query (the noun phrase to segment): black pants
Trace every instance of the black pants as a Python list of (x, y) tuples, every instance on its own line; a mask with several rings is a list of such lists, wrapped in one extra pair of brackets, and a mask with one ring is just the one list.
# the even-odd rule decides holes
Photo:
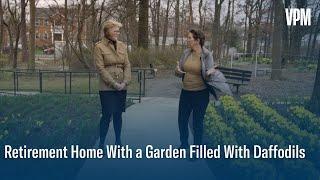
[(122, 119), (122, 112), (115, 112), (113, 113), (103, 113), (103, 114), (100, 120), (100, 146), (104, 144), (105, 140), (109, 127), (109, 125), (111, 121), (111, 116), (113, 116), (113, 123), (116, 139), (116, 144), (121, 144), (121, 137)]
[(209, 101), (209, 93), (207, 89), (198, 91), (190, 91), (184, 90), (182, 89), (180, 96), (179, 105), (178, 120), (180, 136), (181, 145), (186, 146), (188, 146), (188, 137), (189, 133), (188, 128), (188, 120), (191, 113), (192, 111), (193, 113), (193, 120), (194, 140), (194, 144), (202, 144), (202, 139), (204, 126), (203, 123), (204, 117)]
[(109, 125), (111, 121), (111, 117), (113, 118), (113, 122), (116, 139), (116, 144), (121, 144), (121, 140), (122, 118), (122, 114), (125, 110), (126, 98), (127, 91), (123, 90), (125, 91), (99, 91), (100, 98), (102, 110), (102, 116), (100, 120), (100, 146), (104, 145), (104, 143), (109, 127)]

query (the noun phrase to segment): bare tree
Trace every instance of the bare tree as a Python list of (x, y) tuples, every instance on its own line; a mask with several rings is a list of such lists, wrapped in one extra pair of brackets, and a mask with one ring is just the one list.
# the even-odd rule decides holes
[[(286, 56), (290, 53), (289, 44), (289, 28), (286, 23), (283, 23), (283, 56), (284, 54), (282, 61), (282, 66), (285, 66), (287, 64), (288, 58)], [(285, 0), (284, 3), (285, 3), (284, 6), (286, 8), (290, 8), (291, 4), (291, 0)], [(285, 14), (285, 10), (283, 8), (282, 12), (283, 14), (282, 18), (283, 16), (283, 22), (286, 22)]]
[[(304, 26), (302, 26), (298, 23), (296, 26), (292, 27), (291, 26), (290, 39), (290, 53), (291, 59), (294, 59), (300, 56), (300, 50), (302, 37), (304, 36), (305, 32), (308, 29)], [(296, 0), (296, 7), (299, 8), (306, 8), (308, 1), (306, 0)]]
[(90, 69), (90, 65), (89, 65), (84, 56), (84, 46), (83, 37), (82, 39), (85, 24), (85, 20), (87, 16), (87, 10), (88, 6), (87, 5), (86, 0), (81, 0), (81, 2), (82, 3), (78, 4), (78, 14), (79, 14), (78, 18), (78, 22), (77, 43), (78, 53), (76, 53), (78, 58), (78, 59), (86, 69)]
[(138, 47), (141, 47), (145, 49), (148, 49), (148, 16), (149, 12), (148, 14), (149, 7), (148, 9), (149, 4), (149, 0), (140, 0), (139, 9), (139, 22), (138, 39)]
[(194, 22), (193, 17), (193, 9), (192, 2), (194, 1), (190, 0), (189, 1), (189, 26), (193, 26)]
[(171, 4), (171, 0), (167, 0), (167, 5), (165, 13), (165, 20), (163, 28), (163, 33), (162, 46), (163, 50), (165, 48), (167, 35), (168, 29), (169, 13), (172, 2)]
[(138, 43), (138, 35), (137, 31), (138, 27), (138, 23), (136, 18), (137, 14), (137, 4), (138, 0), (127, 0), (126, 7), (127, 18), (125, 24), (124, 28), (126, 29), (126, 33), (127, 37), (128, 45), (133, 45), (131, 46), (137, 47)]
[(64, 37), (66, 44), (65, 42), (64, 57), (65, 60), (63, 60), (63, 68), (65, 67), (65, 63), (68, 62), (69, 65), (70, 63), (70, 47), (69, 42), (70, 44), (69, 39), (69, 22), (68, 17), (69, 19), (68, 6), (68, 0), (65, 0), (64, 9)]
[(12, 67), (15, 68), (17, 68), (18, 62), (17, 63), (18, 49), (18, 45), (20, 37), (21, 23), (21, 18), (19, 10), (19, 6), (17, 1), (11, 2), (8, 0), (6, 1), (7, 7), (6, 6), (7, 12), (7, 21), (3, 21), (3, 24), (6, 26), (9, 37), (9, 41), (10, 53), (9, 58), (12, 63)]
[(202, 12), (203, 0), (200, 0), (199, 3), (198, 11), (199, 13), (199, 23), (200, 29), (203, 29), (203, 17)]
[(232, 4), (231, 0), (229, 0), (228, 3), (227, 13), (224, 25), (223, 42), (225, 42), (226, 46), (225, 50), (225, 54), (223, 55), (227, 55), (228, 54), (229, 46), (230, 38), (231, 22), (230, 24), (231, 20), (231, 6)]
[(271, 29), (273, 21), (274, 13), (274, 6), (273, 8), (274, 4), (272, 0), (269, 4), (269, 8), (267, 16), (266, 27), (261, 30), (263, 31), (265, 35), (264, 40), (264, 51), (265, 55), (270, 52), (271, 37), (272, 31)]
[(29, 57), (28, 51), (27, 34), (26, 17), (26, 8), (27, 4), (26, 0), (21, 0), (21, 35), (22, 51), (22, 60), (23, 62), (27, 62)]
[(30, 50), (30, 54), (28, 64), (28, 69), (34, 70), (35, 68), (35, 15), (36, 11), (35, 0), (30, 0), (30, 25), (29, 36)]
[[(265, 2), (265, 0), (257, 0), (257, 5), (255, 13), (255, 18), (254, 25), (255, 23), (254, 30), (254, 37), (253, 44), (254, 42), (253, 51), (255, 53), (259, 50), (258, 41), (259, 37), (260, 39), (260, 33), (262, 17), (264, 14), (265, 10), (264, 6)], [(282, 17), (284, 17), (283, 15)]]
[(3, 47), (3, 40), (4, 30), (3, 15), (3, 11), (2, 0), (0, 0), (0, 53), (2, 53)]
[(220, 40), (220, 23), (221, 11), (222, 5), (224, 1), (225, 0), (215, 0), (215, 8), (214, 17), (213, 26), (212, 30), (213, 30), (212, 34), (212, 38), (213, 52), (214, 59), (218, 61), (219, 64), (220, 62), (221, 45)]
[(274, 13), (275, 11), (274, 20), (273, 40), (272, 47), (272, 68), (271, 79), (274, 80), (280, 80), (281, 78), (282, 72), (281, 68), (282, 54), (282, 27), (283, 19), (282, 15), (283, 15), (282, 11), (284, 7), (282, 1), (275, 0), (274, 3)]
[(160, 28), (160, 10), (161, 0), (153, 0), (155, 1), (151, 2), (150, 8), (151, 7), (152, 26), (152, 30), (154, 35), (155, 42), (155, 46), (158, 47), (159, 45)]
[(316, 41), (319, 33), (320, 31), (320, 15), (319, 13), (316, 24), (314, 25), (315, 27), (313, 33), (313, 39), (311, 47), (310, 54), (312, 56), (314, 56), (315, 52)]
[(180, 0), (176, 0), (175, 11), (175, 21), (174, 36), (174, 46), (176, 49), (177, 45), (179, 33), (180, 15), (180, 9), (179, 11), (180, 4)]
[(246, 53), (252, 53), (252, 43), (253, 35), (254, 19), (253, 15), (256, 10), (258, 0), (246, 0), (246, 10), (245, 12), (248, 19), (248, 25), (247, 36), (247, 40)]
[(314, 84), (312, 96), (311, 95), (309, 110), (318, 115), (320, 115), (320, 49), (319, 51), (318, 58), (318, 62), (316, 76), (315, 82)]

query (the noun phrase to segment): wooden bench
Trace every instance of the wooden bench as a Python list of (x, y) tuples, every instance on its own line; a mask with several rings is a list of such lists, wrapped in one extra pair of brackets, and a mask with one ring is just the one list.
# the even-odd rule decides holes
[(239, 91), (239, 87), (243, 85), (248, 85), (250, 81), (252, 73), (252, 71), (238, 69), (230, 68), (220, 67), (215, 68), (218, 69), (224, 74), (224, 75), (227, 80), (227, 83), (233, 85), (235, 88), (236, 86), (236, 93), (240, 92)]

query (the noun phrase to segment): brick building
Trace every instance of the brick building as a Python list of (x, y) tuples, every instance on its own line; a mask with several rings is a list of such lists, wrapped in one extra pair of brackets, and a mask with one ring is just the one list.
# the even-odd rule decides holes
[[(63, 13), (64, 9), (60, 7), (56, 7), (58, 8), (37, 8), (36, 11), (36, 46), (40, 48), (42, 48), (53, 47), (55, 43), (53, 42), (60, 42), (60, 43), (65, 41), (64, 32), (64, 22), (65, 18)], [(72, 18), (68, 16), (69, 31), (70, 37), (68, 38), (74, 38), (77, 33), (77, 18), (73, 16)], [(86, 30), (86, 28), (84, 28), (82, 36), (83, 40), (85, 38)], [(70, 10), (69, 8), (69, 13), (76, 9), (71, 8)]]

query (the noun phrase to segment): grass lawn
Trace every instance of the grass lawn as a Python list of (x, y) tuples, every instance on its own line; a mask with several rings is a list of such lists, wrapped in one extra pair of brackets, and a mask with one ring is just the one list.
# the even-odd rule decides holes
[[(47, 93), (65, 93), (65, 78), (63, 73), (43, 73), (42, 82), (42, 92)], [(32, 73), (19, 73), (18, 84), (18, 91), (39, 91), (40, 87), (39, 74), (37, 73)], [(73, 73), (71, 77), (71, 94), (89, 94), (89, 75), (86, 73)], [(13, 72), (0, 72), (0, 79), (1, 85), (0, 90), (5, 91), (13, 91), (14, 87), (13, 80)], [(139, 94), (139, 84), (137, 80), (137, 74), (133, 72), (132, 75), (132, 79), (131, 83), (128, 88), (128, 95)], [(90, 89), (91, 93), (98, 93), (99, 89), (99, 77), (92, 75), (90, 80), (91, 85)], [(69, 93), (70, 91), (70, 77), (68, 73), (66, 76), (66, 92)]]
[[(33, 96), (0, 96), (0, 144), (2, 149), (6, 143), (16, 148), (23, 145), (35, 148), (62, 148), (65, 146), (69, 149), (71, 144), (79, 145), (84, 148), (91, 148), (95, 143), (98, 138), (98, 128), (101, 110), (99, 96), (95, 95), (35, 95)], [(1, 158), (0, 163), (19, 177), (22, 171), (25, 179), (25, 175), (35, 173), (43, 174), (54, 179), (72, 179), (83, 164), (84, 160), (80, 159), (44, 160), (40, 159), (34, 160), (6, 160)], [(128, 100), (127, 107), (133, 104), (132, 101)], [(4, 170), (2, 166), (0, 170)]]

